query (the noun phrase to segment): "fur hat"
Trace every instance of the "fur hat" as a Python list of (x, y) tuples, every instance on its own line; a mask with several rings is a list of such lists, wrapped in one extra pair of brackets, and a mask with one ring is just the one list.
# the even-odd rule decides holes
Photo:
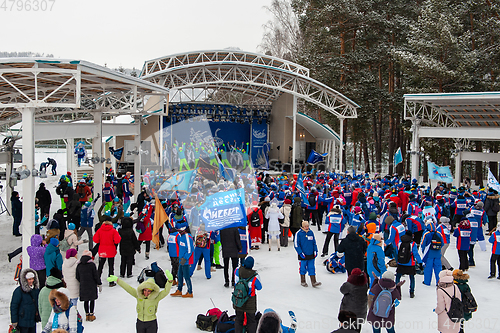
[(346, 281), (356, 286), (360, 286), (365, 285), (368, 283), (368, 278), (366, 274), (358, 268), (354, 268)]
[(395, 280), (395, 276), (393, 272), (391, 271), (387, 271), (383, 273), (382, 276), (383, 279), (389, 279), (393, 281)]
[(382, 233), (376, 233), (373, 235), (373, 239), (380, 241), (378, 242), (383, 242), (383, 237)]
[(66, 259), (68, 259), (77, 255), (77, 250), (73, 248), (71, 248), (66, 251)]
[(49, 300), (52, 307), (56, 304), (55, 301), (56, 297), (61, 303), (61, 309), (65, 311), (69, 308), (70, 304), (70, 293), (68, 289), (64, 288), (58, 288), (60, 289), (55, 289), (50, 292), (49, 296)]
[(274, 310), (270, 309), (266, 309), (260, 319), (258, 325), (256, 333), (280, 332), (281, 330), (281, 320), (279, 316)]
[(464, 273), (463, 271), (459, 269), (455, 269), (453, 272), (453, 276), (454, 280), (460, 281), (461, 280), (467, 280), (471, 277), (469, 275)]

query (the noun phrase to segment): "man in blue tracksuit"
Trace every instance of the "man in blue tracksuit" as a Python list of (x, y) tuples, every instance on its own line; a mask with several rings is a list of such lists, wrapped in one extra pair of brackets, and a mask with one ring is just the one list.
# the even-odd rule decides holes
[(424, 279), (423, 284), (430, 286), (432, 278), (432, 272), (434, 271), (435, 276), (436, 280), (436, 286), (439, 279), (439, 274), (442, 269), (441, 258), (441, 249), (444, 244), (444, 241), (440, 232), (437, 231), (435, 224), (428, 219), (428, 222), (426, 226), (426, 231), (423, 237), (422, 246), (422, 250), (424, 255), (423, 260), (425, 263), (424, 275)]
[(299, 263), (299, 270), (301, 278), (301, 286), (307, 287), (306, 279), (304, 274), (308, 273), (310, 277), (312, 286), (317, 287), (321, 285), (321, 282), (316, 282), (315, 265), (315, 259), (318, 252), (317, 245), (314, 234), (309, 227), (309, 222), (303, 220), (302, 224), (302, 228), (296, 233), (295, 237), (294, 246), (296, 251), (298, 255)]

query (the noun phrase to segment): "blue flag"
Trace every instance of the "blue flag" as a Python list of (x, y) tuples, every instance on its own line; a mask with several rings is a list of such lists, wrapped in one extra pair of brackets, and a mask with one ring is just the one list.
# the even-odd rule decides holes
[(310, 164), (316, 164), (316, 163), (324, 161), (324, 159), (328, 154), (329, 153), (320, 154), (313, 150), (311, 150), (311, 152), (307, 160), (307, 163)]
[(191, 191), (194, 180), (197, 174), (197, 169), (176, 173), (174, 174), (168, 179), (160, 186), (159, 191), (175, 191), (173, 190), (179, 191), (186, 192), (190, 193)]
[(243, 189), (229, 191), (216, 193), (207, 197), (206, 201), (200, 208), (200, 219), (205, 225), (205, 230), (210, 231), (219, 230), (231, 227), (245, 227), (247, 224), (247, 220), (245, 204), (245, 193)]
[(219, 176), (229, 181), (233, 182), (236, 176), (236, 170), (231, 168), (225, 168), (223, 164), (220, 161), (219, 163)]
[(112, 147), (110, 147), (108, 148), (110, 152), (117, 160), (121, 160), (123, 154), (124, 148), (124, 147), (116, 149), (116, 150)]
[(296, 189), (299, 190), (301, 197), (302, 202), (308, 204), (307, 193), (306, 195), (305, 188), (303, 182), (303, 180), (302, 173), (299, 172), (298, 179), (297, 177)]
[(398, 148), (394, 156), (394, 166), (396, 166), (400, 163), (403, 162), (403, 156), (402, 158), (401, 148)]
[(440, 167), (433, 163), (434, 162), (427, 161), (428, 171), (428, 175), (429, 179), (433, 179), (445, 182), (446, 183), (452, 183), (453, 181), (453, 177), (450, 170), (449, 166)]

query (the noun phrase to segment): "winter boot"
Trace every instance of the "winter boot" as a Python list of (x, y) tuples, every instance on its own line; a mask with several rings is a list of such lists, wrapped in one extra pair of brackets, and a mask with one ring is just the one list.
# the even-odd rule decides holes
[(197, 265), (197, 270), (201, 270), (202, 268), (202, 266), (201, 265)]
[(300, 275), (301, 279), (301, 286), (306, 287), (308, 287), (308, 284), (306, 283), (306, 279), (305, 275)]
[(177, 289), (174, 293), (170, 294), (170, 296), (177, 297), (181, 297), (182, 295), (182, 291)]
[(183, 298), (193, 298), (193, 294), (191, 293), (185, 292), (187, 293), (181, 296)]
[(87, 312), (86, 317), (86, 321), (91, 321), (89, 319), (89, 315)]
[(211, 272), (216, 272), (216, 269), (213, 265), (211, 268)]
[(93, 322), (96, 318), (94, 314), (95, 313), (91, 313), (90, 312), (88, 321)]
[(173, 286), (174, 286), (178, 285), (178, 283), (177, 279), (174, 279), (172, 285)]
[(321, 286), (322, 283), (321, 282), (317, 282), (316, 280), (316, 276), (315, 275), (311, 275), (313, 276), (310, 276), (312, 286), (314, 287), (318, 287)]
[(109, 285), (109, 287), (113, 287), (117, 285), (116, 284), (115, 282), (110, 282)]
[(149, 252), (145, 252), (145, 259), (148, 260), (149, 260)]

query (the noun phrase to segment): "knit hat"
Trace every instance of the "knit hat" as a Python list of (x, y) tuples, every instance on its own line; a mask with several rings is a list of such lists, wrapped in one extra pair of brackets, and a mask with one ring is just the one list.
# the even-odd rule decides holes
[(269, 202), (270, 202), (270, 198), (269, 197), (265, 197), (264, 201)]
[(77, 255), (77, 250), (73, 248), (71, 248), (66, 251), (66, 259), (68, 259)]
[(30, 271), (26, 273), (25, 278), (28, 279), (35, 278), (35, 274), (32, 272)]
[(369, 220), (376, 220), (377, 216), (377, 214), (375, 212), (371, 212), (369, 215)]
[(348, 234), (356, 233), (356, 228), (353, 226), (349, 226), (347, 230)]
[(387, 271), (383, 273), (382, 278), (385, 279), (389, 279), (393, 281), (395, 280), (395, 276), (393, 272), (391, 271)]
[(382, 233), (376, 233), (373, 235), (373, 239), (375, 239), (379, 241), (379, 242), (383, 242), (383, 237)]
[(356, 286), (360, 286), (365, 285), (368, 283), (368, 279), (366, 273), (365, 273), (358, 268), (354, 268), (348, 278), (347, 281), (352, 284)]
[(284, 204), (291, 204), (291, 200), (289, 199), (285, 199), (284, 202)]
[(367, 233), (370, 234), (374, 234), (376, 232), (377, 226), (375, 223), (370, 223), (366, 224)]
[(69, 223), (68, 225), (68, 229), (71, 230), (75, 230), (75, 224), (73, 223)]
[(356, 205), (354, 209), (355, 213), (357, 213), (361, 212), (361, 207), (357, 206)]
[(388, 225), (392, 224), (392, 223), (395, 219), (390, 215), (388, 216), (387, 216), (385, 220), (385, 224)]
[(439, 280), (440, 280), (445, 277), (447, 276), (451, 276), (454, 274), (449, 270), (442, 270), (439, 274)]
[(83, 250), (82, 256), (87, 256), (92, 257), (92, 252), (89, 250), (85, 250), (84, 252)]
[(254, 258), (251, 256), (247, 256), (243, 263), (243, 267), (247, 268), (248, 269), (252, 269), (254, 265)]
[(453, 272), (453, 276), (454, 280), (458, 280), (456, 281), (463, 280), (467, 280), (471, 277), (467, 274), (463, 274), (465, 273), (463, 271), (459, 269), (455, 269)]
[(54, 246), (58, 246), (59, 244), (59, 240), (56, 238), (51, 238), (50, 240), (50, 244), (52, 244)]
[(444, 216), (443, 215), (440, 219), (440, 223), (446, 224), (450, 222), (450, 219), (448, 217)]
[(479, 208), (483, 208), (484, 207), (484, 203), (481, 201), (480, 201), (476, 203), (476, 206)]
[(52, 277), (57, 278), (61, 280), (62, 280), (63, 277), (62, 274), (61, 270), (57, 269), (58, 268), (54, 267), (50, 270), (50, 276), (54, 276)]

